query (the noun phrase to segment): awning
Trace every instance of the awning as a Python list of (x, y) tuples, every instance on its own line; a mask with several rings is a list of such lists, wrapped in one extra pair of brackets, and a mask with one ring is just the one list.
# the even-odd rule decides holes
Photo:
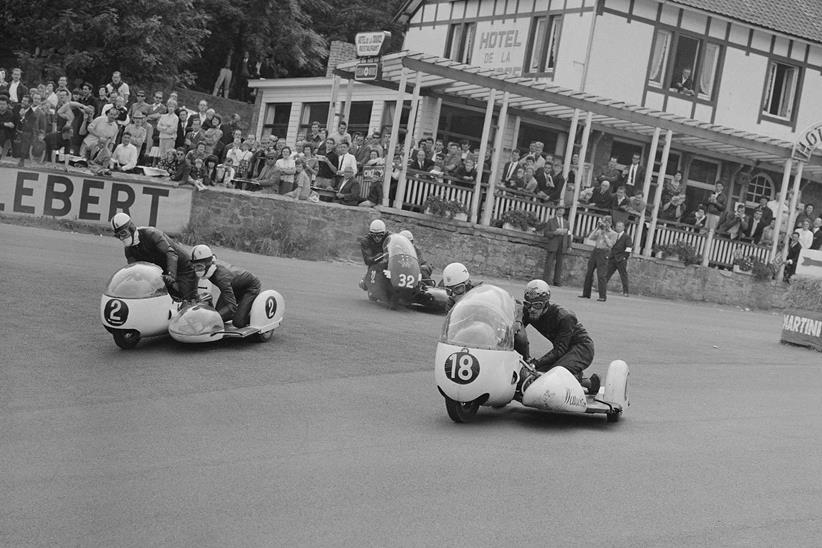
[[(791, 156), (793, 143), (787, 141), (696, 120), (562, 87), (554, 84), (505, 74), (498, 71), (459, 63), (442, 57), (407, 51), (383, 56), (381, 79), (367, 83), (398, 89), (403, 67), (407, 69), (407, 89), (410, 93), (418, 73), (421, 79), (421, 94), (445, 98), (454, 97), (482, 102), (487, 100), (490, 88), (509, 93), (509, 108), (568, 121), (572, 118), (575, 109), (592, 113), (593, 124), (600, 129), (631, 133), (649, 140), (657, 127), (674, 132), (672, 146), (680, 145), (709, 156), (720, 154), (736, 158), (739, 162), (767, 164), (781, 170), (785, 160)], [(804, 177), (822, 179), (822, 154), (816, 153), (805, 166)], [(346, 79), (353, 79), (357, 60), (339, 64), (334, 73)]]

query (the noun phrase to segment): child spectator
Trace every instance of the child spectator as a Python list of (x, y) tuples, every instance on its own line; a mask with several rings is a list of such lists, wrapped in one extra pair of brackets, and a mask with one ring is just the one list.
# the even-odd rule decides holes
[(222, 184), (222, 181), (218, 181), (217, 173), (218, 159), (215, 155), (210, 155), (205, 159), (204, 166), (204, 171), (202, 181), (203, 185), (208, 186), (215, 186), (218, 182)]
[(206, 173), (205, 165), (202, 158), (196, 158), (190, 170), (187, 179), (181, 180), (181, 185), (189, 184), (195, 187), (198, 191), (206, 188), (203, 183)]
[(225, 162), (217, 166), (215, 178), (215, 185), (219, 186), (221, 185), (227, 188), (234, 188), (235, 170), (233, 166), (233, 160), (230, 158), (226, 158)]
[(124, 132), (121, 143), (116, 148), (111, 157), (109, 170), (118, 171), (130, 173), (134, 173), (137, 163), (139, 154), (137, 149), (131, 142), (131, 133)]
[(304, 160), (298, 157), (294, 160), (295, 170), (295, 176), (294, 189), (284, 195), (292, 197), (296, 200), (307, 200), (311, 191), (311, 180), (304, 168)]

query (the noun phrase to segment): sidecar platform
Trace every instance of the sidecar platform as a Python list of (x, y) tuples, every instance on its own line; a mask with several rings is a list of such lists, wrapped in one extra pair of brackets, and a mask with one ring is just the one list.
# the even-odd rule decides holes
[(252, 326), (248, 326), (241, 328), (236, 328), (230, 324), (225, 324), (223, 331), (214, 332), (214, 335), (221, 334), (225, 337), (244, 338), (260, 333), (260, 329)]

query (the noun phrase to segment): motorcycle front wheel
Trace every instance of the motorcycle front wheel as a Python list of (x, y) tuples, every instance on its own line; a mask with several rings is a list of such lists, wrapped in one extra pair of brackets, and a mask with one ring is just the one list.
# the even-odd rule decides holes
[(465, 403), (458, 402), (447, 397), (445, 397), (446, 408), (449, 416), (454, 423), (463, 423), (470, 422), (475, 417), (480, 404), (477, 400), (471, 402)]

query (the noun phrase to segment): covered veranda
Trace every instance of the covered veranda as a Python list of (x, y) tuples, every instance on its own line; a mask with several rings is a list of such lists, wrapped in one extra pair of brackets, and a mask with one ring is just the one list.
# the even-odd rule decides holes
[[(641, 194), (648, 199), (644, 222), (633, 223), (628, 230), (638, 251), (643, 241), (642, 255), (650, 258), (654, 245), (686, 241), (701, 255), (703, 264), (728, 265), (739, 253), (769, 262), (777, 258), (779, 240), (788, 238), (787, 234), (777, 234), (769, 247), (714, 237), (714, 232), (702, 233), (670, 227), (658, 221), (662, 191), (656, 191), (650, 202), (652, 180), (661, 189), (666, 175), (663, 170), (654, 172), (656, 152), (662, 146), (660, 166), (666, 166), (672, 146), (698, 154), (728, 158), (740, 164), (766, 166), (782, 173), (776, 216), (777, 232), (787, 215), (787, 226), (792, 226), (803, 176), (817, 180), (822, 176), (822, 158), (813, 151), (794, 161), (792, 142), (708, 123), (554, 85), (460, 63), (441, 57), (407, 51), (381, 57), (381, 77), (368, 83), (397, 90), (395, 114), (401, 112), (403, 103), (410, 93), (411, 105), (404, 142), (400, 145), (400, 115), (394, 115), (386, 161), (390, 162), (401, 146), (403, 158), (407, 160), (413, 143), (421, 138), (420, 109), (422, 96), (452, 99), (486, 107), (480, 146), (480, 159), (485, 157), (495, 119), (496, 127), (488, 185), (483, 184), (483, 164), (479, 161), (473, 189), (459, 188), (447, 183), (411, 175), (404, 160), (393, 203), (389, 203), (391, 169), (386, 169), (383, 182), (383, 206), (397, 208), (420, 207), (430, 193), (463, 201), (469, 208), (469, 221), (487, 226), (510, 208), (525, 209), (543, 221), (553, 214), (553, 208), (535, 201), (495, 192), (503, 164), (504, 137), (509, 114), (531, 117), (543, 116), (567, 122), (569, 135), (564, 156), (563, 177), (567, 180), (574, 152), (578, 151), (577, 173), (583, 173), (591, 129), (632, 135), (651, 144)], [(575, 238), (584, 238), (595, 226), (602, 214), (578, 207), (581, 184), (576, 184), (568, 223)], [(348, 62), (336, 67), (328, 124), (333, 124), (334, 105), (340, 100), (340, 78), (353, 82), (357, 62)], [(794, 189), (790, 207), (784, 208), (790, 186)]]

